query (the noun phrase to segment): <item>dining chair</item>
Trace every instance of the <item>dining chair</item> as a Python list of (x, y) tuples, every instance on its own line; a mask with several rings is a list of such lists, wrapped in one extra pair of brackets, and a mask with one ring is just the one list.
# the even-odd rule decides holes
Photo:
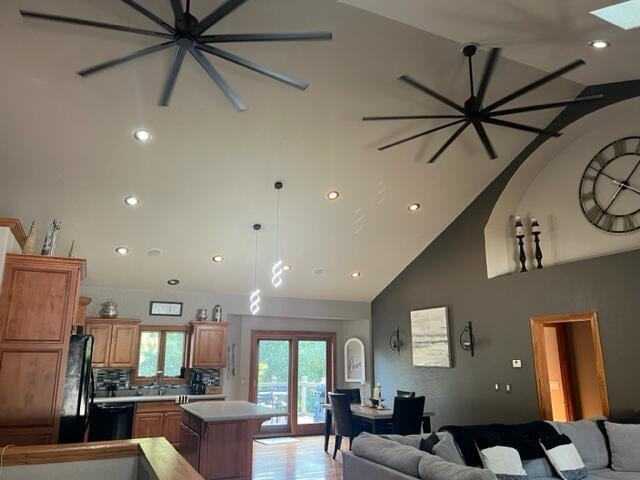
[(330, 393), (328, 394), (335, 426), (335, 443), (333, 455), (333, 459), (336, 459), (337, 451), (340, 449), (343, 436), (349, 438), (349, 449), (351, 450), (352, 440), (361, 432), (361, 428), (354, 419), (351, 409), (350, 400), (347, 394), (337, 393)]
[(396, 396), (396, 397), (407, 398), (415, 398), (415, 392), (410, 391), (398, 390), (397, 389)]
[(336, 388), (338, 389), (334, 389), (334, 393), (341, 394), (346, 394), (349, 399), (349, 403), (354, 404), (361, 404), (361, 398), (360, 389), (356, 388), (348, 389), (349, 388), (340, 389)]
[(395, 434), (404, 435), (421, 434), (422, 420), (424, 410), (425, 396), (411, 398), (407, 397), (395, 397), (392, 420), (392, 432)]

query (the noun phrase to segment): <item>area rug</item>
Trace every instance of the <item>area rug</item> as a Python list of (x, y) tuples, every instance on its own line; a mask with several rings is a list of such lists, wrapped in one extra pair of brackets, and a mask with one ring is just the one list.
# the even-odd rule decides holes
[(277, 445), (297, 442), (298, 440), (294, 438), (290, 437), (275, 437), (273, 438), (268, 438), (256, 439), (255, 441), (262, 444), (267, 445)]

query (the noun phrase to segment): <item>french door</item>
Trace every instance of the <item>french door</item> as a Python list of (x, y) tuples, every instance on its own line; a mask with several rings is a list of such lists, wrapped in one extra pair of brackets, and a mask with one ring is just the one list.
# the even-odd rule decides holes
[(335, 332), (252, 331), (250, 386), (250, 401), (271, 408), (282, 415), (264, 422), (260, 433), (267, 435), (281, 434), (302, 435), (321, 434), (323, 430), (325, 415), (322, 405), (326, 400), (326, 393), (333, 390), (335, 375)]

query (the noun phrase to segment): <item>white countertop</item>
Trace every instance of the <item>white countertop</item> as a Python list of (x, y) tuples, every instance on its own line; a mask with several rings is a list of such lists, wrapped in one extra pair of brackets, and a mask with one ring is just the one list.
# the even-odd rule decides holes
[(215, 402), (199, 402), (191, 404), (185, 404), (181, 405), (182, 409), (206, 422), (257, 419), (262, 418), (267, 419), (276, 416), (281, 416), (286, 415), (269, 408), (245, 401), (217, 401)]
[[(145, 395), (141, 396), (132, 396), (110, 397), (94, 397), (94, 403), (120, 403), (141, 402), (164, 401), (175, 401), (180, 396), (185, 396), (183, 395)], [(205, 394), (203, 395), (187, 395), (188, 401), (201, 400), (224, 400), (227, 396), (224, 394)]]

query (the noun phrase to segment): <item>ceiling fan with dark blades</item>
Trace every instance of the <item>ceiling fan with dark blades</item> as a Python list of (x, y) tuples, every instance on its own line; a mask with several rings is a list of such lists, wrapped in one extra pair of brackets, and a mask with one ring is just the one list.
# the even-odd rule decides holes
[(489, 157), (495, 159), (497, 155), (483, 124), (490, 124), (552, 137), (561, 136), (559, 132), (530, 126), (497, 118), (502, 116), (567, 106), (601, 99), (603, 94), (580, 97), (573, 99), (513, 108), (497, 110), (498, 108), (555, 79), (583, 65), (584, 60), (577, 60), (523, 87), (487, 106), (482, 105), (500, 53), (500, 48), (491, 48), (477, 92), (474, 87), (473, 66), (472, 57), (477, 53), (477, 44), (465, 44), (462, 50), (463, 55), (468, 58), (469, 74), (470, 96), (462, 106), (406, 75), (402, 76), (398, 79), (459, 112), (455, 114), (441, 115), (363, 116), (363, 121), (405, 120), (414, 119), (446, 119), (451, 121), (444, 124), (383, 146), (378, 149), (382, 151), (452, 126), (459, 126), (456, 130), (431, 158), (428, 163), (433, 163), (458, 137), (467, 127), (473, 126)]
[(243, 111), (248, 108), (208, 59), (203, 52), (236, 64), (304, 91), (308, 87), (308, 83), (291, 77), (211, 45), (218, 43), (290, 41), (332, 40), (332, 32), (258, 33), (214, 34), (204, 34), (248, 0), (227, 0), (211, 13), (201, 20), (196, 19), (190, 12), (190, 0), (186, 0), (186, 8), (183, 7), (182, 0), (170, 0), (175, 19), (172, 26), (134, 0), (120, 0), (124, 3), (163, 29), (158, 31), (24, 10), (20, 10), (21, 16), (32, 18), (99, 28), (155, 37), (163, 39), (161, 43), (141, 49), (127, 55), (104, 62), (79, 71), (79, 75), (86, 77), (127, 62), (170, 48), (176, 48), (175, 57), (166, 79), (159, 103), (163, 106), (168, 106), (179, 73), (184, 59), (188, 53), (195, 59), (222, 91), (238, 111)]

